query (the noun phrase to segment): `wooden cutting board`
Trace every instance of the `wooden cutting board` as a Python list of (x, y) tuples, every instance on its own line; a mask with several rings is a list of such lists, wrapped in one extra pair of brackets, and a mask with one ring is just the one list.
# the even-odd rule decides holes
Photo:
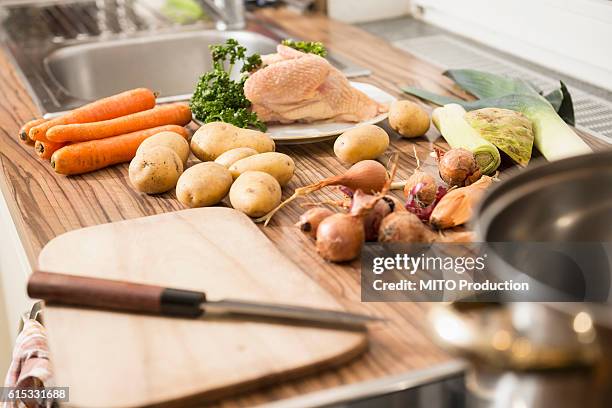
[[(267, 384), (303, 375), (345, 362), (357, 356), (368, 347), (365, 333), (244, 321), (192, 320), (166, 318), (58, 307), (46, 307), (44, 317), (48, 332), (57, 385), (70, 387), (70, 405), (82, 407), (128, 407), (158, 404), (177, 406), (210, 400)], [(40, 270), (114, 279), (121, 279), (205, 291), (211, 300), (227, 297), (340, 309), (335, 300), (278, 251), (248, 217), (229, 208), (206, 208), (176, 212), (87, 228), (66, 233), (49, 242), (39, 255)]]

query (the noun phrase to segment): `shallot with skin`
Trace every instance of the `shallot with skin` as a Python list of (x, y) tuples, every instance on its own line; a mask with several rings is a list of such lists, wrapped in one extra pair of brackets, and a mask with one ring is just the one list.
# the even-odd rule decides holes
[(365, 238), (365, 232), (363, 224), (359, 216), (343, 213), (336, 213), (324, 219), (318, 226), (316, 236), (316, 248), (321, 257), (328, 261), (335, 262), (343, 262), (350, 261), (358, 257), (361, 251)]
[(485, 191), (493, 183), (493, 178), (487, 176), (483, 176), (476, 182), (468, 186), (452, 190), (441, 199), (434, 209), (430, 217), (430, 223), (434, 228), (441, 229), (451, 228), (457, 226), (467, 223), (471, 218), (476, 206), (484, 195)]
[(327, 208), (318, 207), (316, 208), (311, 208), (301, 215), (299, 220), (295, 225), (300, 228), (301, 231), (313, 238), (316, 238), (316, 234), (319, 224), (326, 218), (334, 214), (334, 212)]
[(423, 208), (431, 204), (436, 200), (438, 188), (436, 181), (433, 176), (420, 170), (421, 163), (416, 151), (416, 148), (413, 146), (414, 155), (417, 165), (412, 175), (409, 177), (404, 186), (404, 195), (407, 199), (411, 199), (411, 195), (416, 200), (416, 204), (420, 204)]
[(366, 236), (366, 242), (377, 241), (378, 230), (380, 223), (385, 216), (393, 212), (406, 212), (405, 204), (397, 198), (391, 195), (387, 195), (380, 197), (363, 193), (360, 189), (355, 192), (345, 187), (340, 188), (350, 199), (347, 206), (346, 201), (341, 203), (335, 201), (334, 205), (347, 208), (351, 214), (357, 215), (361, 211), (364, 205), (370, 205), (374, 200), (378, 201), (371, 210), (369, 210), (363, 220)]
[(440, 150), (436, 150), (438, 157), (438, 164), (440, 176), (449, 186), (454, 186), (461, 187), (469, 185), (473, 183), (481, 177), (481, 173), (473, 153), (464, 148), (454, 148), (444, 153)]
[(265, 227), (276, 212), (289, 203), (297, 198), (319, 190), (324, 187), (334, 185), (344, 186), (354, 191), (360, 189), (368, 193), (381, 191), (387, 183), (388, 177), (386, 169), (381, 163), (373, 160), (363, 160), (353, 165), (343, 174), (327, 178), (310, 185), (298, 188), (294, 192), (292, 196), (287, 199), (263, 217), (256, 219), (255, 222), (264, 222)]
[(391, 214), (384, 218), (379, 228), (378, 239), (381, 242), (422, 242), (427, 243), (432, 242), (435, 238), (433, 231), (429, 230), (417, 216), (409, 212), (400, 212)]
[(351, 209), (349, 213), (338, 213), (324, 219), (318, 227), (316, 237), (316, 245), (318, 253), (327, 261), (338, 262), (345, 262), (355, 259), (360, 255), (363, 244), (366, 238), (366, 231), (364, 225), (364, 221), (377, 205), (386, 195), (391, 185), (391, 182), (397, 169), (397, 155), (390, 174), (377, 195), (364, 194), (360, 189), (354, 189), (355, 193), (353, 199)]
[(396, 242), (413, 243), (430, 243), (434, 242), (447, 243), (468, 243), (474, 241), (474, 233), (469, 231), (449, 231), (444, 234), (440, 233), (436, 233), (430, 229), (412, 213), (393, 213), (384, 218), (380, 226), (379, 235), (379, 242), (388, 243)]
[(410, 212), (416, 215), (423, 221), (427, 222), (439, 201), (444, 197), (448, 190), (441, 186), (436, 187), (436, 194), (434, 200), (430, 204), (426, 206), (422, 206), (422, 203), (417, 199), (419, 190), (424, 185), (418, 184), (414, 186), (409, 195), (407, 201), (405, 208)]
[(404, 188), (404, 194), (407, 199), (412, 195), (418, 202), (421, 206), (425, 207), (433, 203), (436, 198), (438, 187), (433, 176), (420, 170), (416, 170), (408, 179)]

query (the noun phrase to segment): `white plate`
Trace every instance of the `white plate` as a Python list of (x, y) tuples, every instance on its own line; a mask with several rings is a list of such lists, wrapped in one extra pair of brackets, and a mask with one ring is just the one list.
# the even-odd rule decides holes
[[(388, 113), (383, 113), (373, 118), (359, 123), (339, 122), (317, 122), (306, 124), (297, 123), (288, 125), (274, 125), (268, 126), (268, 132), (278, 144), (295, 144), (312, 143), (324, 141), (351, 129), (364, 125), (371, 124), (376, 124), (384, 120), (388, 117)], [(397, 99), (396, 98), (377, 87), (371, 84), (356, 82), (351, 82), (351, 85), (365, 94), (375, 101), (382, 104), (389, 104)]]

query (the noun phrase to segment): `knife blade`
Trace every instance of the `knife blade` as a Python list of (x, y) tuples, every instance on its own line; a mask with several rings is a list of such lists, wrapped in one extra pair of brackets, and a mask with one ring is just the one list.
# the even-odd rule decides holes
[(196, 318), (211, 314), (247, 318), (260, 318), (275, 320), (286, 320), (302, 324), (333, 325), (339, 328), (364, 328), (367, 323), (385, 320), (380, 318), (366, 315), (323, 309), (272, 303), (268, 303), (230, 299), (208, 300), (204, 292), (170, 288), (153, 285), (64, 274), (36, 271), (30, 276), (27, 289), (28, 295), (32, 298), (44, 300), (48, 304), (63, 305), (117, 311), (142, 313), (157, 315)]
[(264, 317), (274, 319), (285, 319), (306, 322), (312, 322), (327, 325), (363, 326), (369, 322), (382, 321), (383, 319), (371, 316), (353, 313), (332, 310), (272, 303), (268, 303), (230, 299), (225, 299), (217, 301), (207, 301), (203, 306), (206, 312), (241, 315), (246, 316)]

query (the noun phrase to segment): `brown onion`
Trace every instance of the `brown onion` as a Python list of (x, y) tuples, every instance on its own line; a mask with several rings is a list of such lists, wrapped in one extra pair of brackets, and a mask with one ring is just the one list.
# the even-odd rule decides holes
[(301, 231), (313, 238), (316, 238), (316, 232), (319, 225), (324, 219), (334, 214), (334, 212), (328, 208), (316, 207), (308, 210), (300, 216), (299, 221), (295, 225), (300, 228)]
[(418, 201), (418, 203), (425, 207), (431, 204), (436, 199), (437, 185), (433, 176), (427, 173), (417, 170), (408, 178), (404, 187), (404, 196), (408, 199), (411, 195), (415, 196)]
[(435, 239), (435, 234), (425, 226), (417, 216), (409, 212), (394, 212), (385, 217), (380, 225), (378, 237), (379, 242), (431, 242)]
[(438, 165), (441, 178), (450, 186), (456, 186), (460, 187), (469, 185), (479, 179), (481, 174), (473, 153), (468, 150), (461, 148), (455, 148), (443, 153), (438, 153), (439, 161)]
[(361, 217), (343, 213), (336, 213), (324, 219), (318, 226), (316, 236), (316, 248), (321, 257), (328, 261), (337, 262), (343, 262), (350, 261), (359, 257), (365, 238), (365, 233), (363, 224)]

